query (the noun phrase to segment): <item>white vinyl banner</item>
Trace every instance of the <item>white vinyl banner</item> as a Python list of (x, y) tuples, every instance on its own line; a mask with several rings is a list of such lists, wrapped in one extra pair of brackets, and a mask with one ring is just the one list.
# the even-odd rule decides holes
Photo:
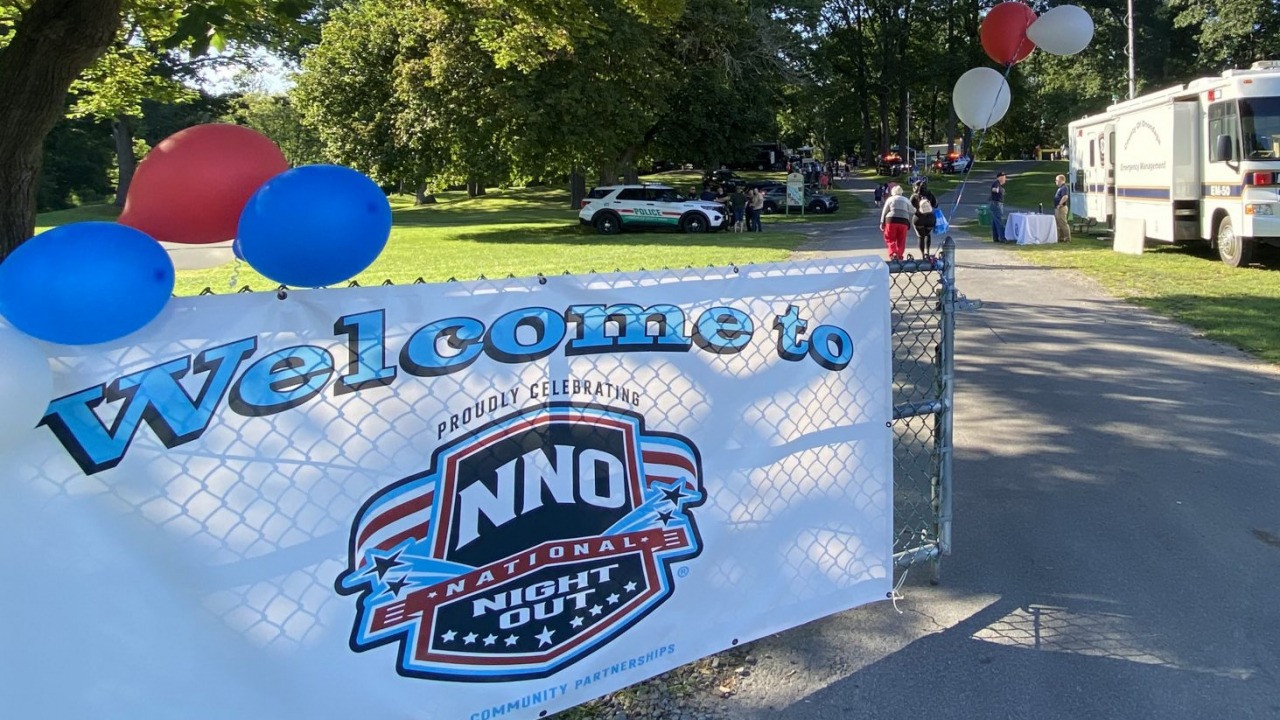
[(289, 718), (507, 720), (542, 717), (740, 643), (887, 596), (891, 580), (892, 458), (889, 278), (883, 261), (871, 259), (720, 269), (539, 278), (175, 299), (156, 322), (122, 342), (85, 348), (51, 346), (58, 397), (24, 449), (0, 460), (0, 574), (0, 718), (116, 720), (283, 720)]

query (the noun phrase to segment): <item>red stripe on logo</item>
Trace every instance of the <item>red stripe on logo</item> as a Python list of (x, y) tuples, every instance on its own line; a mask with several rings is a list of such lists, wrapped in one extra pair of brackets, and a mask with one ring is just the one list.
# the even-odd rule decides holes
[(667, 465), (678, 467), (686, 470), (692, 475), (696, 476), (697, 472), (692, 462), (684, 456), (672, 453), (657, 451), (645, 451), (643, 454), (643, 459), (645, 463), (649, 463)]
[(429, 527), (429, 523), (423, 523), (401, 533), (391, 537), (379, 544), (377, 548), (381, 550), (388, 551), (407, 539), (414, 538), (425, 538)]
[(357, 548), (363, 545), (373, 534), (392, 523), (405, 517), (415, 512), (427, 509), (432, 505), (433, 497), (433, 491), (428, 491), (419, 498), (394, 507), (387, 511), (373, 518), (361, 533), (357, 542)]

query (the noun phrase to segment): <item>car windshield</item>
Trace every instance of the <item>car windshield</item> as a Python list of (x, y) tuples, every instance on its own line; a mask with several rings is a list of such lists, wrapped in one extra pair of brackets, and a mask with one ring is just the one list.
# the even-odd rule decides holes
[(1273, 159), (1280, 158), (1280, 97), (1262, 97), (1258, 98), (1242, 98), (1239, 102), (1240, 120), (1244, 146), (1244, 157), (1251, 159)]

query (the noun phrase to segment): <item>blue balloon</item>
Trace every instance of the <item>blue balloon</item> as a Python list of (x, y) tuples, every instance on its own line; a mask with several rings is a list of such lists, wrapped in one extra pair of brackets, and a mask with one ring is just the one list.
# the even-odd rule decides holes
[(320, 287), (342, 282), (365, 270), (378, 256), (386, 245), (392, 222), (390, 204), (381, 189), (363, 174), (347, 168), (331, 165), (310, 165), (289, 170), (269, 180), (255, 192), (241, 214), (237, 235), (244, 258), (254, 269), (276, 282), (295, 287)]
[(175, 280), (173, 262), (160, 244), (141, 231), (111, 222), (84, 222), (61, 226), (40, 234), (20, 245), (0, 266), (0, 313), (19, 330), (41, 340), (68, 345), (89, 345), (117, 340), (142, 328), (162, 312), (173, 292)]

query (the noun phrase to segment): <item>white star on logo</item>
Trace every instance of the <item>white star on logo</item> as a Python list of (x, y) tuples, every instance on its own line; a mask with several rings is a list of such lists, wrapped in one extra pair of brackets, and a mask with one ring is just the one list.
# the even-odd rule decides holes
[(551, 638), (555, 631), (551, 631), (544, 625), (543, 631), (535, 636), (539, 641), (539, 647), (551, 644)]
[(507, 646), (514, 646), (519, 638), (513, 634), (507, 637), (504, 641)]
[(441, 635), (442, 642), (450, 642), (454, 640), (456, 636), (456, 632), (451, 630)]
[(615, 593), (610, 595), (606, 599), (609, 604), (616, 604), (619, 600), (619, 595)]
[(483, 645), (488, 646), (493, 645), (496, 641), (498, 639), (496, 635), (491, 634), (483, 639)]
[(476, 633), (473, 632), (463, 637), (464, 644), (473, 644), (478, 637)]
[(600, 615), (602, 611), (602, 606), (596, 605), (592, 607), (591, 606), (590, 611), (592, 615)]
[(624, 587), (625, 592), (634, 592), (637, 586), (637, 584), (633, 581), (628, 583)]
[(582, 617), (575, 617), (570, 623), (571, 627), (576, 628), (581, 627), (584, 622)]

